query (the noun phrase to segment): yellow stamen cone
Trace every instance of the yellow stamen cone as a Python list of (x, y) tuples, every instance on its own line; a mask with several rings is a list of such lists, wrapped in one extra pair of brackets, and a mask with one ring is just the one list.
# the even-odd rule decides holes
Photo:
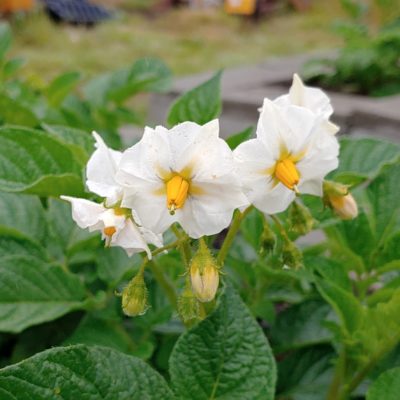
[(167, 206), (170, 211), (171, 215), (173, 215), (176, 209), (182, 208), (188, 196), (189, 184), (185, 179), (178, 175), (176, 175), (168, 181), (166, 185), (167, 191)]
[(275, 167), (275, 177), (288, 188), (298, 193), (297, 184), (299, 183), (300, 177), (299, 173), (294, 163), (290, 158), (288, 158), (278, 161)]

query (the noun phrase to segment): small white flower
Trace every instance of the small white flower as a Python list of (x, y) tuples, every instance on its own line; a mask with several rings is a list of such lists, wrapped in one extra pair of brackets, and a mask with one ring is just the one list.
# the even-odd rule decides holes
[(307, 193), (322, 196), (322, 185), (324, 176), (337, 167), (339, 146), (335, 136), (327, 133), (325, 124), (326, 120), (324, 115), (315, 113), (307, 108), (290, 104), (280, 106), (274, 102), (265, 99), (258, 123), (257, 130), (257, 138), (245, 142), (238, 146), (234, 153), (238, 173), (241, 178), (245, 192), (250, 202), (266, 214), (271, 214), (284, 211), (293, 200), (298, 193)]
[(323, 117), (324, 121), (323, 125), (330, 134), (334, 135), (339, 131), (339, 127), (331, 122), (330, 123), (329, 119), (333, 113), (333, 109), (329, 98), (320, 88), (309, 87), (304, 85), (300, 77), (294, 73), (292, 85), (288, 94), (283, 95), (274, 100), (274, 103), (279, 106), (294, 105), (305, 108), (317, 115), (321, 115)]
[(92, 132), (93, 135), (96, 141), (96, 149), (90, 158), (87, 164), (86, 173), (87, 178), (86, 185), (90, 191), (106, 199), (105, 202), (107, 206), (111, 206), (117, 203), (121, 200), (123, 192), (123, 188), (116, 182), (115, 177), (122, 154), (121, 152), (113, 150), (107, 147), (102, 138), (95, 132)]
[(66, 196), (61, 196), (62, 199), (70, 202), (72, 206), (72, 217), (79, 227), (91, 231), (101, 231), (102, 237), (106, 242), (106, 246), (119, 246), (125, 249), (128, 255), (130, 256), (138, 252), (145, 251), (150, 259), (151, 253), (147, 243), (153, 244), (156, 246), (162, 246), (161, 238), (145, 228), (137, 226), (135, 221), (132, 216), (130, 210), (118, 207), (112, 208), (105, 207), (104, 204), (99, 204), (88, 200)]
[(169, 130), (158, 125), (155, 129), (146, 127), (142, 140), (126, 151), (121, 160), (117, 180), (125, 186), (125, 196), (122, 203), (122, 207), (130, 207), (136, 210), (144, 225), (155, 232), (163, 233), (173, 222), (179, 222), (185, 231), (194, 238), (218, 233), (230, 224), (233, 212), (237, 208), (244, 205), (247, 201), (241, 190), (240, 183), (233, 171), (234, 169), (233, 155), (227, 144), (220, 138), (218, 121), (214, 120), (202, 126), (191, 122), (185, 122), (176, 126)]

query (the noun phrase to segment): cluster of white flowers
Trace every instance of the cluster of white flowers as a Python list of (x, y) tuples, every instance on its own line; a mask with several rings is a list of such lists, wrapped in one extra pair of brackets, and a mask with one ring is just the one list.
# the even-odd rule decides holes
[(107, 245), (123, 247), (129, 255), (143, 250), (151, 257), (148, 245), (162, 246), (162, 234), (177, 221), (190, 237), (195, 238), (219, 233), (231, 223), (233, 212), (238, 208), (242, 210), (251, 204), (267, 215), (284, 211), (298, 194), (306, 193), (322, 196), (322, 188), (325, 175), (337, 167), (339, 146), (335, 134), (339, 129), (328, 120), (333, 112), (329, 98), (319, 89), (304, 86), (299, 77), (295, 74), (290, 92), (274, 100), (265, 99), (257, 126), (256, 138), (244, 142), (232, 152), (226, 142), (219, 137), (219, 124), (217, 119), (202, 126), (192, 122), (184, 122), (170, 129), (158, 126), (154, 129), (146, 127), (142, 139), (123, 153), (109, 149), (95, 132), (96, 148), (87, 165), (87, 188), (105, 200), (100, 204), (87, 200), (64, 196), (62, 198), (71, 202), (73, 218), (81, 228), (101, 231)]

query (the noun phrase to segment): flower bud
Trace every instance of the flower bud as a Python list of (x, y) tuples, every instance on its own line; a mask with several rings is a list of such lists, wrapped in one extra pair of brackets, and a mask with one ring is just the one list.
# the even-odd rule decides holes
[(328, 199), (327, 198), (332, 195), (335, 196), (344, 196), (348, 194), (348, 190), (349, 186), (337, 182), (325, 180), (323, 184), (323, 195), (324, 199)]
[(304, 235), (310, 232), (314, 224), (314, 220), (308, 208), (301, 204), (297, 202), (293, 202), (289, 210), (289, 220), (290, 230), (295, 233), (299, 235)]
[(286, 238), (284, 238), (284, 242), (282, 250), (282, 257), (284, 264), (288, 266), (297, 270), (303, 266), (303, 256), (301, 250), (290, 240)]
[(199, 303), (197, 299), (193, 293), (190, 287), (190, 283), (185, 288), (181, 295), (178, 299), (178, 312), (182, 319), (185, 324), (192, 322), (194, 322), (199, 319), (200, 310), (199, 309)]
[(276, 236), (267, 221), (265, 221), (264, 224), (263, 231), (260, 240), (260, 254), (262, 255), (269, 252), (273, 251), (274, 248), (276, 243)]
[(193, 292), (199, 301), (204, 302), (209, 302), (213, 300), (216, 294), (219, 284), (219, 271), (215, 260), (203, 240), (201, 240), (199, 249), (193, 258), (190, 267), (190, 275)]
[(124, 313), (128, 316), (135, 316), (142, 315), (146, 312), (149, 307), (147, 303), (147, 289), (145, 284), (143, 275), (143, 271), (139, 271), (139, 272), (129, 283), (124, 289), (122, 293), (122, 308)]
[(336, 196), (332, 195), (328, 197), (329, 204), (335, 212), (341, 219), (346, 220), (353, 219), (358, 216), (358, 208), (357, 204), (355, 200), (351, 194), (348, 194), (344, 196)]

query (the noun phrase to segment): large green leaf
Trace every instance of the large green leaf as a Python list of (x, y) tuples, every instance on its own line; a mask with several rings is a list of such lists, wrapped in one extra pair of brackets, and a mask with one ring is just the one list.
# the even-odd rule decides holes
[(341, 146), (340, 151), (340, 161), (338, 169), (331, 174), (336, 180), (351, 183), (366, 179), (375, 177), (380, 171), (385, 164), (392, 163), (400, 158), (400, 147), (393, 143), (374, 138), (343, 138), (340, 142)]
[(0, 370), (0, 395), (3, 400), (28, 399), (43, 400), (57, 400), (61, 398), (67, 400), (172, 400), (174, 397), (163, 378), (143, 361), (108, 348), (93, 346), (78, 345), (74, 346), (55, 348), (45, 351), (19, 363)]
[(35, 241), (40, 242), (45, 239), (47, 229), (46, 222), (45, 213), (39, 198), (35, 196), (14, 194), (12, 193), (0, 192), (0, 226), (5, 226), (17, 230)]
[(65, 145), (45, 132), (19, 127), (5, 127), (0, 129), (0, 190), (12, 192), (34, 193), (44, 196), (58, 196), (62, 194), (75, 195), (83, 195), (83, 184), (81, 174), (81, 168), (77, 162), (71, 150)]
[(191, 121), (202, 125), (214, 119), (220, 114), (222, 107), (220, 90), (221, 72), (219, 72), (209, 80), (179, 97), (173, 104), (170, 110), (167, 118), (168, 124), (172, 126), (185, 121)]
[(86, 293), (78, 277), (66, 272), (59, 266), (53, 266), (45, 263), (36, 258), (24, 256), (15, 256), (11, 258), (4, 258), (0, 264), (0, 331), (17, 333), (30, 326), (55, 319), (73, 310), (82, 308)]
[(181, 336), (176, 345), (170, 359), (170, 371), (172, 384), (176, 393), (182, 399), (202, 400), (211, 399), (242, 400), (273, 399), (275, 390), (276, 374), (275, 362), (266, 338), (258, 325), (240, 298), (229, 286), (220, 299), (218, 307), (210, 316), (195, 327)]
[(378, 378), (370, 387), (367, 393), (366, 400), (398, 400), (400, 392), (400, 367), (397, 367), (384, 372)]
[(0, 123), (5, 124), (16, 124), (28, 127), (36, 127), (39, 123), (39, 122), (34, 112), (19, 100), (14, 99), (10, 97), (5, 94), (0, 94)]
[(47, 255), (45, 249), (38, 244), (14, 229), (2, 226), (0, 226), (0, 259), (9, 258), (14, 259), (19, 256), (25, 256), (38, 258), (40, 260), (47, 260)]
[(369, 201), (372, 206), (372, 210), (375, 217), (374, 220), (374, 226), (377, 237), (382, 242), (391, 234), (400, 229), (400, 210), (399, 193), (400, 171), (400, 163), (395, 163), (384, 168), (382, 172), (367, 188), (367, 196)]

